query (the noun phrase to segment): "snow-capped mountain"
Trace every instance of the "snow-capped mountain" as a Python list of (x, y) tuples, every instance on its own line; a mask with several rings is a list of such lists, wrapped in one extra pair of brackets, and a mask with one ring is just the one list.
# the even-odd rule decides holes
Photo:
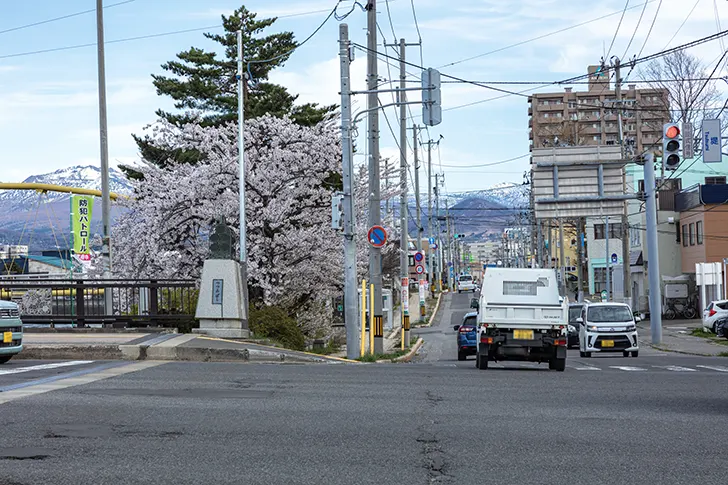
[[(101, 190), (101, 172), (99, 167), (93, 166), (75, 166), (67, 168), (60, 169), (50, 173), (30, 176), (22, 182), (27, 183), (40, 183), (79, 188)], [(39, 196), (36, 192), (27, 190), (11, 190), (7, 191), (0, 191), (0, 208), (3, 212), (23, 210), (29, 210), (35, 207)], [(130, 194), (133, 187), (121, 172), (112, 168), (109, 175), (109, 185), (112, 192), (123, 194)], [(45, 203), (69, 200), (69, 193), (49, 192), (44, 195)]]
[[(68, 243), (68, 236), (70, 232), (69, 206), (70, 194), (59, 192), (49, 192), (42, 194), (32, 190), (0, 190), (0, 244), (29, 244), (32, 250), (46, 250), (57, 246), (66, 247)], [(101, 170), (94, 166), (74, 166), (49, 173), (31, 176), (24, 180), (25, 183), (40, 183), (79, 188), (101, 190)], [(109, 185), (112, 192), (127, 195), (132, 192), (132, 186), (122, 173), (114, 169), (110, 169)], [(92, 213), (91, 229), (92, 233), (101, 233), (101, 202), (98, 200)], [(112, 207), (112, 220), (118, 212), (117, 208)]]
[(450, 206), (456, 205), (466, 199), (473, 198), (480, 198), (510, 208), (517, 208), (528, 207), (529, 203), (529, 186), (525, 185), (505, 182), (497, 184), (489, 188), (474, 191), (458, 192), (443, 195), (447, 199)]

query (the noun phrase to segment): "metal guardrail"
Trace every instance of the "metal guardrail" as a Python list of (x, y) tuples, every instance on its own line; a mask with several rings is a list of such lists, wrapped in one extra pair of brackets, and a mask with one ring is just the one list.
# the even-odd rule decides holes
[[(21, 318), (25, 324), (58, 325), (75, 325), (79, 327), (95, 324), (117, 327), (177, 327), (184, 331), (196, 326), (194, 317), (198, 293), (196, 280), (140, 280), (118, 279), (109, 280), (31, 279), (15, 280), (0, 280), (0, 299), (17, 301), (21, 307)], [(105, 293), (111, 291), (113, 308), (109, 311), (105, 308)]]

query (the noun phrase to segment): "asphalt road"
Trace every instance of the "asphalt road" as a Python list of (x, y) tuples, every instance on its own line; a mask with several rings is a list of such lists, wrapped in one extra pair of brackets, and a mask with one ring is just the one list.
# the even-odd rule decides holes
[[(470, 483), (611, 484), (615, 483), (674, 484), (725, 484), (728, 468), (723, 453), (728, 436), (724, 423), (728, 414), (728, 358), (702, 358), (650, 352), (636, 359), (617, 357), (582, 359), (569, 357), (567, 372), (548, 371), (547, 366), (508, 366), (480, 372), (471, 361), (456, 361), (451, 322), (466, 313), (469, 295), (453, 295), (444, 301), (439, 325), (422, 331), (426, 343), (419, 361), (412, 364), (323, 365), (267, 364), (169, 363), (136, 370), (137, 363), (90, 363), (0, 375), (0, 398), (24, 390), (40, 389), (37, 384), (9, 392), (2, 389), (13, 383), (112, 366), (104, 372), (135, 371), (85, 383), (83, 378), (94, 379), (95, 371), (55, 382), (60, 384), (74, 379), (77, 385), (17, 398), (1, 404), (0, 485), (55, 484), (200, 484), (389, 484)], [(28, 360), (10, 364), (28, 368)], [(591, 366), (600, 371), (579, 370)]]

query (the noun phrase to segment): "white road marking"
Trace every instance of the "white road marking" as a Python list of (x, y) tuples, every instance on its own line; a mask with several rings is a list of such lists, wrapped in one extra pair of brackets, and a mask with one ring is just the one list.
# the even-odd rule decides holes
[(71, 366), (82, 365), (93, 363), (95, 361), (69, 361), (67, 362), (62, 362), (25, 367), (13, 368), (4, 370), (0, 370), (0, 375), (5, 375), (22, 373), (35, 371), (52, 369)]
[(133, 372), (139, 371), (167, 363), (162, 361), (141, 361), (106, 369), (96, 372), (74, 377), (71, 377), (48, 383), (39, 384), (19, 389), (3, 392), (0, 396), (0, 404), (5, 403), (22, 398), (57, 390), (85, 384)]
[(645, 371), (648, 370), (640, 367), (622, 366), (610, 366), (608, 367), (624, 371)]
[(696, 365), (696, 367), (698, 367), (712, 370), (720, 372), (728, 372), (728, 368), (723, 366), (712, 366), (700, 365)]
[(573, 369), (581, 371), (600, 371), (601, 369), (597, 367), (594, 367), (589, 366), (585, 367), (573, 367)]
[(667, 366), (652, 366), (652, 367), (665, 369), (670, 371), (681, 372), (696, 372), (696, 369), (674, 365), (669, 365)]

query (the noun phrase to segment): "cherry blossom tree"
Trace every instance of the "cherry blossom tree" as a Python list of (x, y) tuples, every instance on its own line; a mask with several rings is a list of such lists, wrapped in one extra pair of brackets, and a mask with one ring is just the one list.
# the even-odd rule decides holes
[[(342, 240), (330, 227), (331, 184), (340, 171), (341, 157), (338, 131), (332, 123), (321, 123), (313, 127), (302, 127), (288, 119), (265, 116), (246, 123), (245, 149), (248, 270), (251, 298), (265, 304), (281, 305), (296, 315), (300, 313), (318, 313), (342, 285)], [(191, 122), (180, 129), (161, 119), (153, 128), (151, 138), (158, 147), (170, 150), (198, 150), (205, 157), (199, 165), (172, 163), (165, 169), (143, 161), (137, 169), (144, 175), (143, 180), (135, 182), (135, 196), (119, 202), (126, 209), (114, 229), (114, 272), (129, 277), (184, 278), (199, 277), (204, 259), (208, 256), (210, 231), (216, 219), (221, 216), (230, 226), (237, 242), (239, 236), (238, 168), (237, 127), (233, 124), (207, 128)]]

